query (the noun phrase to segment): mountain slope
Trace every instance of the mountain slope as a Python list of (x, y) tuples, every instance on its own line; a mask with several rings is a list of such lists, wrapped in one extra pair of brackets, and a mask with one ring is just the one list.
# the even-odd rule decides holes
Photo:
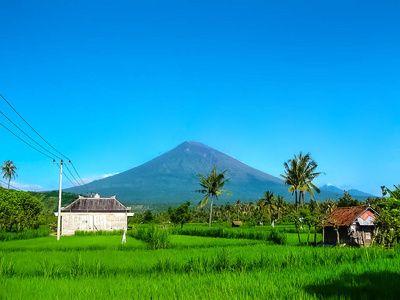
[[(184, 142), (175, 148), (142, 165), (110, 177), (89, 183), (84, 186), (67, 189), (66, 191), (78, 193), (96, 192), (103, 196), (117, 195), (118, 199), (127, 203), (177, 203), (188, 201), (195, 203), (199, 202), (203, 195), (193, 192), (199, 188), (197, 173), (207, 175), (215, 165), (218, 171), (227, 170), (226, 176), (231, 179), (224, 188), (232, 192), (232, 196), (221, 195), (218, 203), (234, 203), (238, 198), (242, 201), (256, 201), (263, 196), (263, 192), (269, 190), (277, 194), (284, 196), (287, 201), (293, 201), (294, 197), (288, 192), (288, 187), (284, 185), (282, 180), (278, 178), (248, 166), (225, 154), (198, 142)], [(325, 191), (321, 194), (316, 195), (317, 199), (338, 198), (336, 194)]]

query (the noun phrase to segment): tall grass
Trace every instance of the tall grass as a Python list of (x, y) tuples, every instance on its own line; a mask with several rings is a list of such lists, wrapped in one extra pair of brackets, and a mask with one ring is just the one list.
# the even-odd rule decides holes
[(268, 231), (247, 231), (243, 230), (237, 231), (221, 228), (206, 229), (200, 228), (196, 228), (178, 229), (176, 228), (172, 230), (172, 234), (176, 234), (192, 236), (213, 237), (220, 238), (243, 239), (251, 239), (258, 240), (271, 241), (277, 244), (283, 245), (287, 243), (287, 236), (282, 232), (276, 230)]
[(16, 233), (14, 232), (10, 232), (0, 231), (0, 241), (5, 242), (3, 241), (19, 240), (23, 240), (36, 238), (49, 236), (49, 228), (45, 227), (34, 230), (27, 230), (20, 232)]
[(124, 232), (124, 230), (120, 229), (122, 230), (104, 231), (106, 230), (90, 231), (75, 231), (74, 235), (77, 236), (105, 236), (120, 235), (122, 236)]
[(159, 228), (154, 225), (150, 228), (145, 228), (133, 229), (130, 233), (131, 236), (137, 239), (147, 242), (149, 245), (150, 249), (154, 250), (161, 249), (166, 249), (170, 247), (170, 236), (168, 231), (164, 229)]

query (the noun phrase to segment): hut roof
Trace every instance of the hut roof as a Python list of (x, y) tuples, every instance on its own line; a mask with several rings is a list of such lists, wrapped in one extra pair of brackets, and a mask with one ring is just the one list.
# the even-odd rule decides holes
[(103, 198), (96, 194), (95, 198), (79, 196), (79, 198), (67, 206), (61, 209), (64, 212), (125, 212), (130, 209), (125, 206), (117, 200), (115, 196), (108, 198)]
[(360, 217), (365, 220), (369, 217), (375, 218), (373, 209), (369, 206), (363, 205), (365, 206), (342, 207), (337, 208), (327, 217), (326, 221), (325, 226), (332, 226), (336, 224), (340, 226), (348, 226), (356, 220), (356, 219)]

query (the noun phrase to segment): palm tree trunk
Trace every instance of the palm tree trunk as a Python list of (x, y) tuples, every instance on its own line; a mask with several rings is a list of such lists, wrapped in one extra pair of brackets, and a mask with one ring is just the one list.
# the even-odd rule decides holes
[(298, 200), (297, 197), (298, 199), (297, 194), (297, 189), (295, 192), (295, 200), (296, 214), (298, 211)]
[(317, 243), (317, 225), (315, 225), (314, 231), (315, 229), (314, 236), (314, 244), (316, 247)]
[(209, 225), (210, 228), (211, 226), (212, 219), (212, 215), (213, 201), (213, 195), (212, 197), (210, 209)]
[(10, 176), (8, 183), (8, 189), (10, 189), (10, 184), (11, 178)]

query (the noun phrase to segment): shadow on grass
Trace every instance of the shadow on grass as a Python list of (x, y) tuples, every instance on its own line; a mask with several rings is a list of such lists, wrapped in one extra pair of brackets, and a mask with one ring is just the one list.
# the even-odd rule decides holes
[(381, 271), (383, 272), (368, 272), (356, 275), (343, 273), (340, 279), (335, 280), (325, 283), (305, 286), (305, 290), (309, 293), (319, 298), (350, 299), (399, 299), (400, 291), (400, 273)]

